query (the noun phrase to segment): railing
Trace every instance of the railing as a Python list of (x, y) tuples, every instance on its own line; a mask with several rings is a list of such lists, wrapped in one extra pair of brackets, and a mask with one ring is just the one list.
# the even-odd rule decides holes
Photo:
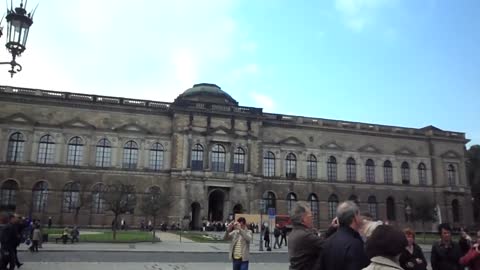
[(52, 98), (57, 99), (72, 100), (78, 102), (95, 103), (121, 105), (156, 109), (167, 111), (173, 107), (191, 109), (210, 112), (222, 112), (253, 115), (260, 116), (267, 121), (277, 121), (296, 124), (321, 126), (342, 129), (360, 130), (367, 131), (412, 135), (423, 136), (430, 135), (460, 139), (465, 139), (465, 133), (435, 130), (430, 130), (426, 131), (422, 129), (407, 128), (394, 126), (380, 125), (356, 122), (306, 117), (268, 113), (264, 113), (262, 108), (223, 105), (183, 100), (173, 103), (133, 99), (120, 98), (116, 97), (52, 91), (8, 86), (0, 86), (0, 93)]

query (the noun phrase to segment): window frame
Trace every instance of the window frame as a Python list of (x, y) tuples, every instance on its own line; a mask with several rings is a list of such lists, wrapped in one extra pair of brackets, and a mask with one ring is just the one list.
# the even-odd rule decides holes
[(354, 158), (353, 157), (349, 157), (347, 160), (346, 165), (346, 180), (351, 183), (356, 182), (356, 163)]
[(330, 182), (336, 182), (337, 180), (337, 162), (336, 158), (332, 155), (331, 157), (330, 155), (327, 161), (327, 181)]
[(138, 165), (138, 161), (139, 147), (137, 143), (133, 140), (130, 140), (125, 143), (123, 147), (123, 151), (122, 168), (132, 170), (136, 169)]
[(17, 163), (18, 162), (22, 162), (25, 148), (25, 136), (20, 132), (13, 132), (9, 137), (7, 148), (7, 162)]
[(112, 146), (110, 141), (106, 138), (102, 138), (97, 142), (95, 150), (95, 163), (96, 167), (102, 168), (106, 168), (111, 167), (112, 155)]
[(76, 136), (70, 139), (67, 146), (67, 165), (74, 166), (80, 166), (83, 158), (83, 146), (84, 146), (82, 137)]

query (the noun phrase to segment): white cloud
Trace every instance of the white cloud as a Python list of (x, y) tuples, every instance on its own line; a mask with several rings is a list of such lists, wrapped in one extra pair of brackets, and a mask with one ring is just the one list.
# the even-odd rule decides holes
[(340, 14), (346, 26), (355, 32), (359, 32), (363, 31), (366, 27), (374, 23), (376, 15), (377, 10), (386, 7), (397, 1), (395, 0), (335, 0), (335, 7)]
[(273, 99), (272, 98), (262, 94), (257, 93), (253, 92), (255, 93), (250, 93), (250, 95), (253, 100), (254, 106), (257, 107), (263, 108), (265, 112), (273, 112), (275, 108), (275, 103)]

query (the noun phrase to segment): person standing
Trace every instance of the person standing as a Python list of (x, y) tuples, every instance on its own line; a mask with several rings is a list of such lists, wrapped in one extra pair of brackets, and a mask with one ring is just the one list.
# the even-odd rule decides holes
[(263, 240), (264, 238), (264, 245), (265, 245), (264, 247), (268, 249), (266, 250), (270, 249), (270, 232), (268, 226), (265, 226)]
[(471, 270), (480, 270), (480, 247), (479, 249), (480, 241), (480, 231), (478, 231), (477, 234), (477, 239), (470, 249), (464, 256), (460, 258), (460, 264), (464, 266), (469, 268)]
[(362, 218), (360, 214), (359, 208), (353, 201), (344, 201), (337, 208), (337, 218), (339, 226), (336, 232), (326, 240), (320, 255), (320, 261), (317, 265), (317, 269), (328, 270), (359, 270), (369, 265), (370, 261), (367, 256), (364, 249), (364, 243), (359, 233), (359, 231), (362, 226)]
[(280, 243), (279, 238), (281, 234), (281, 232), (279, 228), (278, 227), (278, 223), (275, 228), (273, 233), (274, 235), (275, 241), (274, 245), (274, 249), (279, 248), (281, 248), (281, 244)]
[(233, 270), (248, 270), (249, 260), (250, 247), (250, 243), (252, 240), (252, 235), (251, 231), (247, 229), (246, 222), (246, 218), (240, 217), (237, 222), (233, 222), (229, 224), (226, 230), (224, 238), (226, 240), (232, 240), (230, 246), (229, 255), (229, 259), (231, 259), (233, 264)]
[(408, 228), (404, 230), (404, 233), (408, 243), (407, 247), (402, 252), (399, 259), (400, 265), (403, 269), (408, 270), (427, 270), (427, 262), (424, 255), (422, 249), (415, 242), (415, 232), (411, 229)]
[(281, 234), (280, 246), (283, 246), (281, 245), (287, 246), (287, 234), (288, 230), (285, 224), (284, 226), (280, 228)]
[(452, 241), (451, 232), (451, 228), (448, 223), (439, 224), (438, 231), (440, 235), (440, 240), (432, 245), (431, 260), (432, 270), (460, 270), (461, 268), (459, 261), (461, 257), (461, 252), (460, 248), (458, 244)]
[(369, 258), (371, 258), (371, 263), (365, 268), (362, 270), (405, 270), (399, 264), (398, 259), (400, 255), (406, 247), (408, 243), (403, 232), (389, 225), (378, 225), (366, 242), (366, 253)]
[(32, 246), (31, 251), (34, 252), (38, 252), (39, 243), (41, 239), (41, 234), (40, 227), (37, 225), (36, 225), (33, 231), (32, 236)]
[(48, 228), (50, 229), (52, 226), (52, 218), (53, 217), (49, 216), (48, 221)]
[(308, 270), (313, 269), (319, 253), (320, 253), (323, 241), (315, 232), (312, 228), (313, 227), (312, 214), (309, 208), (305, 203), (298, 202), (292, 212), (291, 218), (293, 226), (293, 231), (288, 235), (289, 240), (288, 251), (290, 264), (289, 266), (289, 270)]

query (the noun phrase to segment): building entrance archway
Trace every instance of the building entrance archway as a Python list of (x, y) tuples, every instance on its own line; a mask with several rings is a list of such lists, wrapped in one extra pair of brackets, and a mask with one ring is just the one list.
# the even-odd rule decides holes
[(216, 221), (223, 221), (224, 219), (224, 211), (225, 197), (225, 193), (221, 190), (214, 190), (209, 194), (208, 207), (208, 217), (209, 221), (215, 222)]
[(200, 211), (201, 207), (199, 203), (197, 202), (195, 202), (191, 204), (191, 214), (192, 220), (191, 229), (194, 230), (200, 230), (201, 228)]

